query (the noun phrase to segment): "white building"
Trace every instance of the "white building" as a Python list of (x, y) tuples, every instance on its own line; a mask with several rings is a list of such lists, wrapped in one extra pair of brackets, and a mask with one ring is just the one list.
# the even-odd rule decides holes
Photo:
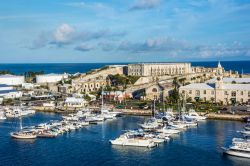
[(250, 80), (247, 78), (223, 78), (223, 68), (219, 61), (216, 74), (218, 78), (210, 80), (206, 83), (195, 83), (180, 87), (179, 89), (180, 93), (181, 93), (187, 97), (191, 97), (192, 100), (196, 100), (200, 99), (204, 101), (210, 101), (218, 103), (228, 104), (241, 103), (250, 103), (250, 86), (249, 82)]
[(34, 84), (30, 83), (23, 83), (22, 86), (23, 89), (30, 90), (34, 88)]
[(68, 97), (67, 97), (65, 101), (65, 106), (71, 108), (80, 108), (85, 107), (88, 103), (87, 101), (82, 98)]
[(7, 74), (5, 75), (0, 75), (0, 84), (13, 85), (20, 85), (25, 82), (25, 80), (24, 76), (20, 76)]
[(22, 92), (16, 90), (11, 86), (4, 84), (0, 84), (0, 98), (6, 98), (6, 99), (10, 98), (15, 99), (13, 98), (18, 98), (22, 97)]
[(188, 74), (192, 72), (191, 63), (144, 63), (140, 64), (129, 64), (128, 67), (128, 75), (137, 76), (156, 76), (169, 75)]
[(68, 75), (66, 74), (56, 74), (50, 73), (52, 74), (38, 75), (36, 77), (36, 83), (55, 83), (61, 81), (63, 79), (69, 78), (68, 77)]

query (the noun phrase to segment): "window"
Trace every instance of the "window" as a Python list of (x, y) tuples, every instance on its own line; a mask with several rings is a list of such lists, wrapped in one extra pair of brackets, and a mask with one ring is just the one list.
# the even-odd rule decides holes
[(243, 103), (243, 98), (241, 98), (241, 103)]
[(154, 88), (153, 87), (152, 92), (157, 92), (157, 90), (158, 89)]
[(203, 94), (206, 94), (206, 90), (205, 91), (204, 89)]
[(196, 96), (200, 96), (200, 91), (198, 90), (196, 90)]
[(236, 91), (232, 91), (231, 94), (232, 97), (236, 97)]
[(228, 92), (226, 91), (223, 93), (226, 95), (228, 95)]
[(189, 94), (192, 94), (192, 90), (189, 90)]
[(211, 94), (212, 95), (214, 95), (214, 91), (212, 89)]
[(244, 95), (244, 93), (245, 92), (241, 91), (241, 95)]
[(185, 90), (183, 90), (182, 93), (185, 94)]
[(250, 97), (250, 91), (248, 91), (248, 97)]

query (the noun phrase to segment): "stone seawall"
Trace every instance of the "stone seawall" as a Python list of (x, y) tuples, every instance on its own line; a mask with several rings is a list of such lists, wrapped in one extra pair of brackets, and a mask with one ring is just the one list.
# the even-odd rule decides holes
[(151, 110), (147, 110), (133, 109), (118, 109), (116, 110), (122, 112), (123, 115), (131, 115), (146, 116), (151, 116), (152, 115), (152, 111)]
[(209, 113), (207, 116), (208, 119), (224, 120), (240, 121), (244, 121), (245, 118), (249, 116), (245, 115), (239, 115), (227, 114), (223, 114)]

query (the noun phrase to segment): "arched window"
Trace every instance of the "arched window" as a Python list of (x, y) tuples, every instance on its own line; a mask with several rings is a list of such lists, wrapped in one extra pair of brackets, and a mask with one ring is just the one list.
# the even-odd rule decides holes
[(152, 92), (157, 92), (157, 90), (158, 89), (154, 88), (153, 87)]

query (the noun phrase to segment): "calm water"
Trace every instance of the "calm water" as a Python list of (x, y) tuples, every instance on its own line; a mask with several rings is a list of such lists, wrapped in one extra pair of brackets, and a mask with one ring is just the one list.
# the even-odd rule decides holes
[[(152, 149), (142, 148), (113, 146), (108, 143), (109, 139), (117, 138), (124, 130), (137, 128), (137, 122), (143, 122), (146, 118), (129, 116), (123, 117), (113, 121), (106, 122), (103, 124), (89, 126), (77, 131), (62, 135), (54, 139), (37, 139), (34, 141), (28, 141), (14, 140), (9, 137), (9, 132), (13, 131), (18, 125), (16, 121), (10, 120), (0, 122), (0, 165), (6, 166), (19, 165), (51, 165), (55, 166), (74, 165), (118, 165), (122, 166), (135, 165), (153, 165), (184, 166), (182, 165), (193, 166), (245, 166), (250, 165), (250, 160), (235, 157), (223, 156), (220, 147), (231, 143), (231, 139), (237, 135), (236, 130), (240, 130), (244, 124), (239, 122), (221, 121), (214, 121), (210, 120), (200, 123), (198, 128), (190, 129), (176, 136), (169, 142)], [(59, 115), (49, 114), (43, 114), (39, 113), (31, 117), (24, 119), (24, 125), (32, 125), (43, 122), (47, 122), (51, 119), (60, 119)]]
[[(69, 73), (86, 72), (92, 69), (100, 68), (106, 65), (117, 64), (126, 64), (124, 63), (53, 63), (49, 64), (0, 64), (0, 70), (8, 70), (16, 74), (23, 74), (28, 71), (43, 71), (46, 73), (62, 73), (66, 72)], [(222, 66), (227, 70), (235, 70), (241, 73), (243, 68), (243, 73), (250, 73), (250, 61), (223, 61), (225, 62), (221, 62)], [(215, 61), (213, 62), (192, 62), (192, 65), (195, 66), (216, 67), (218, 63), (219, 62)]]

